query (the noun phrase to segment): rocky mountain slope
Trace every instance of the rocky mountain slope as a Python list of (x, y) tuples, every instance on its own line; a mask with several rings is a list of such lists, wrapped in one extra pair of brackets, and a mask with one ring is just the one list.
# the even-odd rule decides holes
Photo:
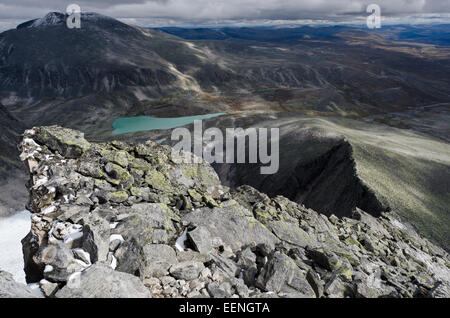
[[(350, 216), (357, 206), (372, 215), (377, 216), (382, 211), (393, 210), (403, 219), (414, 226), (420, 234), (428, 238), (448, 251), (450, 250), (450, 215), (447, 210), (450, 205), (450, 147), (448, 142), (409, 130), (395, 128), (376, 123), (370, 123), (343, 118), (315, 116), (305, 116), (288, 112), (280, 112), (275, 114), (254, 113), (237, 115), (229, 114), (203, 121), (204, 130), (213, 127), (223, 127), (222, 132), (225, 137), (227, 127), (258, 128), (279, 128), (279, 171), (272, 175), (260, 175), (261, 164), (238, 164), (214, 163), (213, 166), (223, 184), (233, 188), (243, 185), (249, 185), (272, 197), (281, 195), (325, 215)], [(109, 140), (118, 139), (124, 141), (144, 142), (146, 140), (163, 140), (163, 144), (174, 145), (179, 141), (171, 141), (171, 131), (150, 131), (109, 137)], [(187, 126), (193, 134), (193, 125)]]
[(358, 207), (375, 216), (381, 211), (392, 209), (409, 223), (413, 224), (420, 233), (448, 250), (450, 249), (450, 217), (448, 208), (450, 204), (450, 147), (448, 143), (416, 132), (341, 118), (307, 117), (291, 113), (279, 113), (274, 116), (264, 115), (235, 118), (224, 116), (209, 120), (205, 127), (278, 127), (280, 131), (280, 168), (277, 174), (264, 176), (259, 174), (259, 164), (248, 165), (230, 164), (213, 164), (221, 179), (228, 186), (250, 185), (271, 196), (282, 195), (326, 215), (349, 216), (354, 208)]
[(384, 213), (377, 219), (357, 208), (351, 217), (325, 216), (281, 196), (271, 198), (246, 185), (231, 191), (220, 184), (218, 176), (208, 164), (175, 164), (171, 159), (171, 148), (148, 141), (142, 145), (121, 142), (89, 143), (80, 132), (53, 126), (36, 128), (26, 131), (22, 144), (22, 157), (29, 172), (30, 209), (33, 213), (31, 232), (22, 241), (28, 282), (38, 282), (44, 294), (50, 297), (286, 297), (450, 297), (450, 259), (447, 253), (421, 237), (406, 224), (399, 221), (394, 212)]
[(5, 31), (1, 36), (1, 85), (2, 97), (7, 99), (9, 93), (19, 100), (24, 99), (38, 100), (43, 98), (70, 97), (78, 97), (87, 95), (93, 92), (118, 90), (131, 86), (141, 86), (145, 84), (150, 87), (158, 83), (162, 86), (176, 80), (175, 76), (169, 72), (167, 67), (155, 52), (137, 46), (139, 42), (145, 40), (149, 43), (149, 36), (137, 28), (129, 26), (114, 19), (95, 14), (82, 14), (83, 28), (69, 30), (65, 23), (65, 15), (54, 12), (43, 18), (46, 22), (21, 25), (15, 30)]

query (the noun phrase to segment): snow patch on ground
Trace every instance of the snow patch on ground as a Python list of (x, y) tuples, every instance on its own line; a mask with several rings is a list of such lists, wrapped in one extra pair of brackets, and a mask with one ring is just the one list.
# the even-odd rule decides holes
[(23, 257), (21, 241), (28, 233), (30, 231), (31, 225), (30, 213), (27, 211), (23, 211), (6, 218), (0, 218), (0, 269), (11, 273), (17, 282), (25, 283), (25, 278)]
[(116, 240), (119, 240), (120, 242), (124, 242), (124, 237), (123, 239), (122, 235), (116, 234), (114, 234), (110, 236), (110, 242), (112, 242)]
[(31, 289), (32, 293), (36, 295), (38, 297), (42, 297), (44, 296), (40, 288), (40, 287), (39, 283), (34, 283), (26, 285)]
[(184, 251), (186, 248), (185, 243), (187, 240), (187, 229), (185, 229), (181, 236), (176, 240), (175, 246), (178, 251)]

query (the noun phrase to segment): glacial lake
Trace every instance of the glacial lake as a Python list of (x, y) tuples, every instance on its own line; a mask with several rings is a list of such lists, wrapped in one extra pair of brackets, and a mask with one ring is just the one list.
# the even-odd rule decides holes
[(196, 120), (200, 120), (212, 118), (221, 116), (227, 113), (215, 113), (213, 114), (200, 115), (192, 116), (169, 118), (162, 118), (150, 116), (127, 117), (117, 118), (113, 123), (113, 129), (114, 127), (113, 135), (116, 135), (143, 131), (160, 130), (170, 129), (187, 125), (192, 123)]

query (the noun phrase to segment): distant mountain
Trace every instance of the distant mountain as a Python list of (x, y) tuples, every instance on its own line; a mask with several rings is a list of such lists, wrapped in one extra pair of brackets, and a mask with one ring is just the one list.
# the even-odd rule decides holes
[(390, 39), (395, 40), (405, 41), (430, 44), (442, 46), (450, 47), (450, 24), (437, 24), (435, 25), (417, 25), (415, 26), (403, 25), (386, 27), (384, 33), (387, 34), (391, 33)]
[(272, 27), (233, 27), (211, 28), (192, 28), (166, 27), (156, 28), (158, 29), (181, 38), (191, 40), (241, 40), (265, 42), (282, 42), (296, 40), (306, 37), (319, 37), (324, 40), (327, 39), (340, 39), (337, 35), (338, 33), (352, 28), (338, 26), (326, 27), (318, 27), (302, 26), (300, 27), (290, 27), (292, 28), (280, 27), (276, 28)]
[[(177, 80), (177, 73), (166, 60), (162, 59), (154, 48), (160, 39), (154, 38), (150, 32), (129, 26), (116, 20), (96, 14), (82, 14), (82, 29), (68, 29), (65, 24), (65, 15), (50, 12), (45, 18), (30, 21), (20, 25), (17, 29), (4, 32), (0, 37), (0, 95), (8, 105), (17, 101), (25, 103), (45, 98), (70, 98), (83, 96), (95, 92), (106, 92), (140, 86), (154, 87), (156, 89), (169, 85)], [(173, 50), (178, 49), (175, 44)]]
[(362, 34), (374, 33), (395, 41), (406, 41), (418, 43), (431, 44), (443, 46), (450, 46), (450, 24), (440, 24), (436, 25), (406, 25), (384, 26), (381, 30), (371, 31), (364, 30), (358, 27), (346, 26), (327, 26), (269, 27), (232, 27), (210, 28), (194, 28), (166, 27), (156, 28), (173, 35), (189, 40), (241, 40), (267, 42), (283, 42), (297, 40), (303, 38), (327, 40), (339, 40), (341, 32), (358, 32)]

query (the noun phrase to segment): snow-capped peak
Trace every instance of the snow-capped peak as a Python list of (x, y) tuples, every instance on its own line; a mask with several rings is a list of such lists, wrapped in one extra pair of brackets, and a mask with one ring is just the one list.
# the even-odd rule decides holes
[(61, 24), (65, 22), (66, 15), (62, 13), (56, 12), (50, 12), (42, 18), (36, 20), (28, 27), (37, 27)]
[[(21, 27), (29, 28), (46, 27), (44, 26), (60, 25), (65, 24), (68, 16), (66, 13), (56, 12), (50, 12), (42, 18), (36, 19), (22, 24), (17, 28), (23, 28)], [(114, 19), (97, 13), (91, 12), (87, 12), (85, 13), (81, 13), (81, 21), (97, 22), (103, 20), (114, 20)]]

